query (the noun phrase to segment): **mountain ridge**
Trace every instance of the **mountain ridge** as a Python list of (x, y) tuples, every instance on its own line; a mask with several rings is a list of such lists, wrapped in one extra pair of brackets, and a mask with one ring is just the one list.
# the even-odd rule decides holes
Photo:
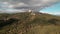
[[(45, 29), (46, 30), (45, 27), (49, 29), (52, 29), (51, 27), (54, 27), (53, 29), (59, 30), (57, 28), (59, 28), (60, 27), (60, 17), (54, 16), (49, 14), (43, 14), (43, 13), (39, 13), (39, 12), (23, 12), (23, 13), (14, 13), (14, 14), (0, 14), (0, 24), (3, 24), (4, 26), (3, 27), (0, 25), (1, 27), (0, 27), (0, 34), (36, 34), (37, 33), (37, 34), (40, 34), (39, 32), (42, 32), (41, 34), (43, 34), (44, 30), (41, 31), (38, 30), (42, 28), (42, 29)], [(53, 31), (53, 34), (54, 34), (55, 31)], [(8, 23), (8, 25), (6, 25)], [(47, 31), (45, 32), (46, 33)], [(56, 27), (58, 27), (56, 28)], [(60, 33), (58, 32), (58, 33)], [(1, 20), (2, 20), (2, 21)], [(5, 22), (5, 23), (4, 23)], [(60, 30), (60, 29), (59, 29)], [(36, 31), (35, 31), (36, 30)], [(48, 30), (49, 31), (49, 30)]]

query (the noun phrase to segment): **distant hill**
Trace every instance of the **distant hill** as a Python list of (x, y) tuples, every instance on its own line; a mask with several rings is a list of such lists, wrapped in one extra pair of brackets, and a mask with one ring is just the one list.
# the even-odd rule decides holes
[(0, 34), (60, 34), (60, 17), (48, 14), (44, 14), (39, 12), (23, 12), (21, 13), (8, 14), (5, 13), (1, 14), (0, 15)]

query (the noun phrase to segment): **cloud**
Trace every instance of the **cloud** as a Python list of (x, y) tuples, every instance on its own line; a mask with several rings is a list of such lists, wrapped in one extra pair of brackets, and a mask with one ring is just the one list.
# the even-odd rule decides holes
[(29, 10), (25, 9), (22, 9), (18, 10), (14, 9), (8, 9), (4, 10), (0, 10), (0, 13), (14, 13), (25, 12)]
[[(28, 9), (39, 10), (49, 6), (54, 4), (55, 3), (59, 1), (60, 0), (17, 0), (18, 5), (21, 1), (22, 3), (22, 7), (21, 5), (19, 6), (15, 5), (18, 6), (14, 8), (16, 9), (17, 7), (18, 9), (22, 8)], [(25, 8), (25, 7), (26, 7), (27, 8)]]
[(8, 8), (13, 8), (15, 6), (13, 5), (9, 5)]
[(3, 4), (8, 4), (8, 2), (3, 2)]
[(21, 2), (16, 5), (20, 6), (29, 6), (26, 4)]
[(60, 15), (60, 12), (50, 12), (44, 11), (40, 11), (40, 12), (49, 14), (56, 15)]
[(0, 0), (0, 2), (4, 2), (7, 6), (8, 2), (10, 6), (8, 6), (9, 8), (20, 9), (30, 9), (39, 11), (40, 10), (46, 7), (48, 7), (54, 4), (55, 3), (60, 2), (60, 0)]

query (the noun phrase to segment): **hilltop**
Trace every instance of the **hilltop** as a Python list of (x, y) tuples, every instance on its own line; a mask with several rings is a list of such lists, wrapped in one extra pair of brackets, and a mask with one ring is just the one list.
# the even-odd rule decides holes
[[(44, 14), (39, 12), (21, 12), (23, 13), (19, 13), (9, 14), (5, 14), (7, 13), (0, 14), (0, 34), (54, 34), (58, 33), (56, 34), (60, 34), (60, 17), (48, 14)], [(56, 32), (56, 33), (55, 33), (55, 32)]]

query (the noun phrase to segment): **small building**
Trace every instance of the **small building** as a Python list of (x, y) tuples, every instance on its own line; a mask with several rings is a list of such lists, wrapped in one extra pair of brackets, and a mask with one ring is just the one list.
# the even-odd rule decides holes
[(32, 12), (32, 10), (27, 10), (30, 12)]
[(37, 15), (32, 11), (34, 10), (30, 10), (28, 11), (32, 14), (30, 15)]

